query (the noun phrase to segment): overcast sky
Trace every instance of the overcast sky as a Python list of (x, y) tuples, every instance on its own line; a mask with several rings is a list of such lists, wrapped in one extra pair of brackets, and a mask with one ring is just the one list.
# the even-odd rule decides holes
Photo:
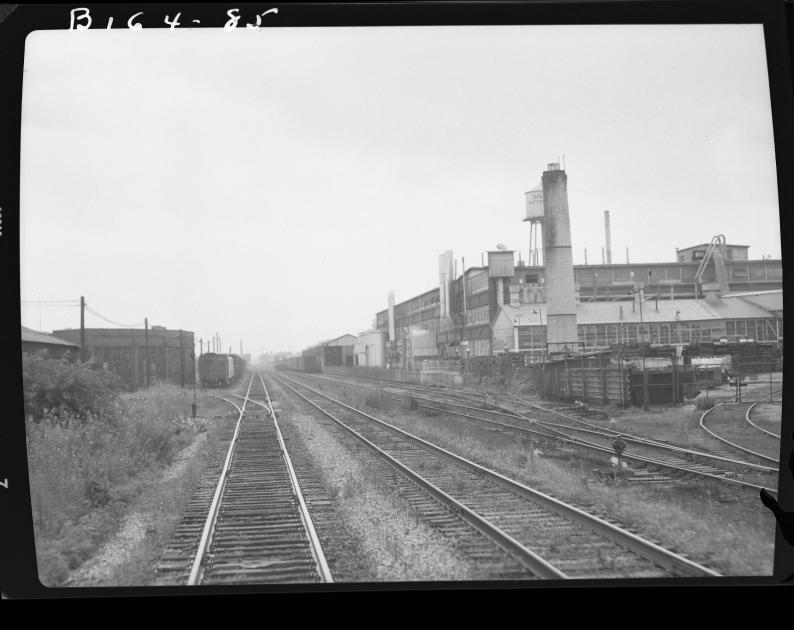
[[(448, 248), (468, 266), (479, 265), (481, 253), (501, 243), (528, 256), (529, 224), (523, 222), (524, 192), (537, 185), (547, 164), (565, 154), (575, 264), (600, 262), (604, 238), (603, 210), (611, 211), (613, 262), (625, 262), (626, 246), (633, 262), (674, 261), (675, 250), (725, 234), (729, 243), (750, 245), (750, 258), (781, 255), (771, 112), (762, 27), (751, 25), (710, 26), (540, 26), (235, 29), (38, 31), (27, 39), (23, 99), (21, 203), (22, 300), (86, 299), (96, 311), (120, 323), (143, 322), (191, 330), (205, 339), (217, 331), (234, 350), (298, 350), (319, 340), (368, 329), (393, 288), (398, 302), (438, 285), (438, 255)], [(44, 308), (41, 328), (79, 327), (78, 308)], [(39, 308), (23, 307), (23, 324), (39, 329)], [(87, 327), (108, 326), (88, 313)]]

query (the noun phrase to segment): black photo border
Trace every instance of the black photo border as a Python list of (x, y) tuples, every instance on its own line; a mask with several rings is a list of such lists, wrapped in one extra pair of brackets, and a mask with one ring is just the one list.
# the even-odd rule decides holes
[[(0, 207), (2, 212), (0, 256), (3, 271), (0, 331), (0, 355), (3, 367), (0, 383), (0, 481), (7, 480), (8, 488), (0, 487), (0, 588), (4, 598), (108, 598), (154, 596), (339, 593), (432, 591), (435, 598), (454, 590), (459, 601), (475, 590), (514, 592), (536, 591), (539, 598), (586, 592), (664, 591), (671, 596), (683, 588), (730, 597), (732, 592), (794, 583), (794, 550), (777, 527), (773, 576), (646, 580), (581, 580), (561, 582), (470, 582), (247, 586), (47, 588), (38, 581), (27, 466), (21, 371), (20, 255), (19, 233), (21, 109), (25, 39), (31, 31), (69, 29), (70, 11), (83, 6), (90, 10), (94, 28), (104, 28), (112, 16), (114, 29), (126, 29), (129, 18), (142, 11), (136, 19), (145, 28), (168, 28), (162, 17), (180, 12), (201, 23), (190, 28), (220, 28), (228, 21), (227, 10), (239, 8), (242, 19), (238, 28), (268, 9), (277, 8), (279, 13), (264, 17), (262, 28), (305, 26), (374, 26), (552, 24), (708, 24), (763, 23), (770, 87), (778, 181), (781, 243), (786, 243), (785, 209), (794, 208), (794, 106), (792, 87), (794, 9), (787, 0), (685, 0), (647, 1), (528, 0), (517, 2), (244, 3), (182, 3), (0, 5)], [(782, 508), (794, 511), (794, 422), (786, 416), (791, 403), (787, 396), (783, 408), (779, 501)]]

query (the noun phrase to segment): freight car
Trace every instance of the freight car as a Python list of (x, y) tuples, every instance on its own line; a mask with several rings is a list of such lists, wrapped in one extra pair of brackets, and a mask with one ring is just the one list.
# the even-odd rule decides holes
[(284, 359), (277, 365), (277, 369), (290, 371), (311, 372), (316, 373), (321, 372), (319, 361), (316, 356), (304, 355), (297, 355), (299, 356), (288, 357)]
[(199, 358), (199, 375), (201, 382), (204, 387), (218, 387), (227, 386), (235, 380), (235, 363), (233, 357), (227, 354), (209, 353), (204, 353)]
[(247, 370), (247, 362), (240, 356), (236, 354), (231, 355), (234, 365), (234, 375), (233, 380), (236, 381), (241, 379)]

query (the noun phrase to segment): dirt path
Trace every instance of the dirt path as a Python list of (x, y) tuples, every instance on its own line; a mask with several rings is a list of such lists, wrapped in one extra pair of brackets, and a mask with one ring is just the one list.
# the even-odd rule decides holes
[[(116, 572), (120, 567), (129, 562), (145, 541), (148, 534), (155, 533), (157, 519), (151, 510), (140, 508), (147, 503), (145, 495), (135, 502), (136, 507), (124, 517), (118, 530), (95, 554), (71, 573), (64, 585), (69, 586), (104, 586), (115, 585)], [(182, 450), (171, 465), (163, 471), (155, 486), (159, 486), (174, 481), (184, 474), (193, 457), (206, 440), (207, 433), (200, 433), (192, 443)], [(143, 494), (150, 495), (154, 489), (149, 489)]]

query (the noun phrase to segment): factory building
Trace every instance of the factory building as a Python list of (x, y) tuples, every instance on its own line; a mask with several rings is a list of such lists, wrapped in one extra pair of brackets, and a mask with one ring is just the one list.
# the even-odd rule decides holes
[[(194, 333), (189, 331), (167, 329), (161, 326), (153, 326), (147, 331), (143, 329), (113, 329), (85, 328), (85, 360), (117, 374), (128, 389), (135, 389), (160, 380), (184, 386), (192, 384), (195, 377), (195, 365), (192, 356), (194, 349)], [(80, 344), (80, 329), (54, 330), (55, 335), (70, 342)]]
[[(544, 265), (514, 264), (515, 253), (502, 248), (488, 254), (488, 266), (456, 269), (450, 250), (439, 256), (439, 286), (398, 304), (390, 292), (388, 308), (376, 313), (376, 329), (387, 335), (386, 358), (391, 367), (408, 367), (421, 360), (484, 357), (506, 351), (526, 352), (530, 357), (591, 350), (617, 344), (645, 343), (660, 344), (749, 339), (783, 345), (782, 260), (749, 260), (748, 245), (727, 245), (724, 236), (715, 237), (711, 242), (676, 250), (674, 262), (573, 265), (568, 209), (566, 172), (553, 162), (543, 174), (542, 185), (527, 192), (527, 221), (543, 226)], [(606, 239), (609, 244), (609, 216), (606, 212)], [(529, 260), (537, 262), (537, 248)], [(612, 261), (610, 250), (604, 260)]]
[(357, 339), (354, 335), (346, 334), (339, 337), (319, 343), (302, 351), (302, 355), (305, 361), (309, 362), (321, 371), (325, 366), (345, 366), (352, 367), (354, 364), (354, 348)]
[(71, 342), (53, 335), (37, 331), (23, 326), (21, 329), (21, 346), (23, 354), (32, 354), (46, 350), (48, 358), (65, 358), (73, 361), (79, 359), (79, 344)]

